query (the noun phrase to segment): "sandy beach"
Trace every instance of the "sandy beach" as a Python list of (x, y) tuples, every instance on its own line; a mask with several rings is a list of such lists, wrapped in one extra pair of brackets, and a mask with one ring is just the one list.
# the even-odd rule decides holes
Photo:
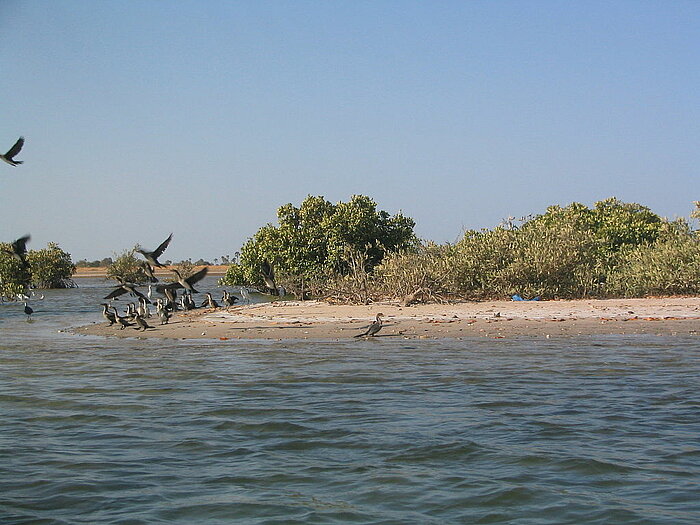
[(122, 330), (105, 322), (75, 328), (74, 333), (106, 336), (125, 337), (205, 339), (300, 339), (333, 340), (350, 339), (364, 330), (378, 312), (384, 313), (384, 326), (374, 339), (397, 338), (414, 339), (476, 337), (498, 338), (519, 337), (553, 337), (601, 334), (631, 334), (692, 335), (700, 333), (700, 298), (696, 297), (517, 302), (513, 301), (492, 301), (421, 305), (406, 307), (390, 302), (367, 305), (332, 305), (317, 301), (285, 301), (176, 313), (167, 325), (161, 325), (159, 319), (152, 317), (148, 321), (153, 328), (143, 331), (129, 327)]

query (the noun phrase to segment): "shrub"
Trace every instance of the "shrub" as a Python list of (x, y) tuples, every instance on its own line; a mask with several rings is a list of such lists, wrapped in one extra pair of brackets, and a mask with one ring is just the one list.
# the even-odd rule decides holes
[(144, 269), (142, 260), (138, 259), (135, 255), (135, 249), (126, 250), (116, 257), (108, 267), (106, 272), (107, 278), (120, 279), (128, 282), (139, 283), (148, 281), (148, 277)]
[(332, 204), (321, 196), (308, 196), (298, 208), (289, 203), (277, 209), (278, 225), (266, 224), (241, 248), (239, 264), (232, 264), (223, 280), (222, 284), (264, 286), (261, 269), (266, 261), (273, 266), (278, 282), (290, 290), (308, 283), (321, 283), (330, 275), (347, 275), (350, 269), (346, 250), (365, 251), (367, 271), (378, 265), (387, 252), (410, 248), (418, 243), (413, 231), (414, 221), (400, 213), (391, 216), (386, 212), (376, 210), (376, 203), (366, 196), (356, 195), (347, 203)]
[(608, 290), (610, 294), (626, 296), (693, 294), (700, 292), (700, 243), (696, 232), (692, 232), (685, 221), (680, 220), (665, 225), (663, 232), (655, 243), (639, 245), (621, 255), (619, 265), (610, 275), (608, 281)]
[(55, 243), (49, 242), (46, 249), (36, 250), (30, 250), (27, 255), (27, 261), (30, 266), (32, 275), (31, 280), (32, 286), (39, 288), (66, 288), (75, 286), (71, 278), (76, 269), (71, 259), (70, 254), (64, 251)]

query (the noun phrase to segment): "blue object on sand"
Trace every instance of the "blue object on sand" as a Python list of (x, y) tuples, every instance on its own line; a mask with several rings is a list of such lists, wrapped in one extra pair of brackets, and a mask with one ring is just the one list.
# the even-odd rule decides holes
[(535, 297), (531, 299), (523, 299), (520, 295), (516, 294), (512, 296), (512, 300), (515, 301), (538, 301), (540, 300), (539, 296)]

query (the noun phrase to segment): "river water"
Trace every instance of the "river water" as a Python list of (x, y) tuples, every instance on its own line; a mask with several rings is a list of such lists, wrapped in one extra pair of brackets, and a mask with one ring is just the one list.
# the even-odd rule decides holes
[[(101, 319), (98, 304), (108, 288), (102, 281), (82, 280), (80, 289), (48, 291), (43, 301), (33, 301), (34, 319), (27, 323), (20, 304), (0, 304), (0, 524), (45, 524), (238, 523), (267, 524), (312, 523), (441, 524), (450, 523), (579, 524), (699, 523), (700, 517), (700, 341), (694, 337), (608, 336), (550, 339), (379, 340), (338, 342), (184, 341), (104, 338), (72, 335), (61, 330)], [(203, 289), (215, 289), (216, 280), (208, 277)]]

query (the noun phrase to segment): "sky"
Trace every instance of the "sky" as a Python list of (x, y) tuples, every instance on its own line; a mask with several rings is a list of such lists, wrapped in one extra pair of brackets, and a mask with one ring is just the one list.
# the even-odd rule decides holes
[(506, 218), (541, 213), (550, 205), (578, 202), (588, 205), (612, 196), (641, 204), (668, 218), (690, 215), (697, 191), (700, 160), (700, 2), (694, 1), (346, 1), (257, 1), (1, 0), (0, 9), (0, 148), (5, 152), (21, 134), (27, 139), (16, 168), (0, 162), (0, 241), (8, 242), (30, 232), (32, 250), (55, 241), (76, 260), (115, 256), (139, 243), (150, 250), (175, 233), (164, 259), (210, 259), (233, 254), (265, 223), (276, 223), (276, 208), (287, 203), (300, 204), (307, 195), (322, 195), (331, 202), (346, 201), (355, 193), (371, 196), (380, 209), (413, 217), (420, 238), (441, 242), (456, 242), (465, 229), (492, 228)]

